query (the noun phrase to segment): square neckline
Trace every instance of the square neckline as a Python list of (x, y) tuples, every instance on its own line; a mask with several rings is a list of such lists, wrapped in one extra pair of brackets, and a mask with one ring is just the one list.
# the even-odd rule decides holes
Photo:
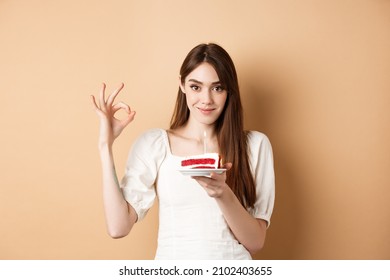
[(173, 157), (180, 158), (182, 159), (187, 157), (189, 156), (179, 156), (172, 153), (171, 146), (170, 144), (168, 131), (166, 129), (162, 129), (163, 133), (164, 142), (165, 142), (167, 149), (168, 154)]

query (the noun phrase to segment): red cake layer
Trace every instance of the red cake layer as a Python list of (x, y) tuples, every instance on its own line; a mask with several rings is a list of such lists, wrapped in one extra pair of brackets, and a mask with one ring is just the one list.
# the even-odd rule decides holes
[(197, 167), (193, 167), (193, 169), (216, 169), (214, 167), (208, 166), (195, 166)]
[(187, 169), (216, 169), (220, 168), (220, 163), (221, 159), (219, 154), (217, 153), (205, 153), (207, 154), (202, 154), (189, 157), (186, 158), (181, 161), (181, 167)]
[(184, 160), (181, 162), (181, 166), (186, 166), (198, 164), (215, 164), (215, 159), (209, 158), (201, 158), (197, 159), (192, 159)]

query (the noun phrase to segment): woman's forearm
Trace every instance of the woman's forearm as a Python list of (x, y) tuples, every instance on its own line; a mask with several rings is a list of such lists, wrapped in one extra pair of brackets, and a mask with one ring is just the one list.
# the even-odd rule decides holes
[(137, 218), (135, 211), (126, 201), (123, 196), (122, 192), (120, 188), (116, 173), (112, 150), (111, 146), (107, 145), (102, 145), (100, 148), (100, 154), (102, 166), (103, 199), (106, 222), (108, 232), (111, 237), (116, 238), (124, 237), (129, 233)]
[(255, 218), (248, 213), (241, 204), (230, 188), (227, 188), (223, 195), (215, 198), (223, 214), (225, 219), (236, 238), (251, 254), (253, 254), (262, 249), (265, 241), (266, 231), (266, 222)]

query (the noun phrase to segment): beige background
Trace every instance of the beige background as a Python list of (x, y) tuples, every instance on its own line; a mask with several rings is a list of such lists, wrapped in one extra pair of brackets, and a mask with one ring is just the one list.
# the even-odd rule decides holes
[(383, 0), (283, 1), (174, 1), (88, 1), (2, 0), (0, 4), (0, 159), (0, 259), (153, 259), (156, 244), (157, 206), (125, 239), (113, 240), (106, 235), (103, 215), (100, 180), (100, 166), (97, 148), (98, 120), (89, 104), (89, 95), (97, 93), (101, 82), (105, 81), (110, 91), (123, 81), (126, 85), (121, 98), (137, 111), (136, 120), (116, 143), (115, 150), (118, 174), (121, 178), (129, 148), (135, 137), (148, 128), (168, 126), (177, 90), (177, 75), (182, 61), (189, 50), (198, 43), (212, 41), (223, 45), (234, 59), (239, 75), (245, 109), (246, 127), (264, 132), (269, 136), (274, 148), (277, 193), (275, 209), (265, 248), (256, 257), (262, 259), (390, 259), (390, 177), (388, 171), (390, 164), (390, 82), (390, 1)]

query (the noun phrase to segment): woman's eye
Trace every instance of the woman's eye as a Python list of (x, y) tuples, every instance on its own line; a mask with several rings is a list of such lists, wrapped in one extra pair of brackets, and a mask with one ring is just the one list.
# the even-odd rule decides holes
[(222, 92), (224, 89), (220, 86), (216, 86), (215, 88), (214, 86), (214, 90), (218, 92)]
[(201, 88), (199, 86), (195, 85), (190, 85), (190, 87), (193, 91), (197, 91)]

